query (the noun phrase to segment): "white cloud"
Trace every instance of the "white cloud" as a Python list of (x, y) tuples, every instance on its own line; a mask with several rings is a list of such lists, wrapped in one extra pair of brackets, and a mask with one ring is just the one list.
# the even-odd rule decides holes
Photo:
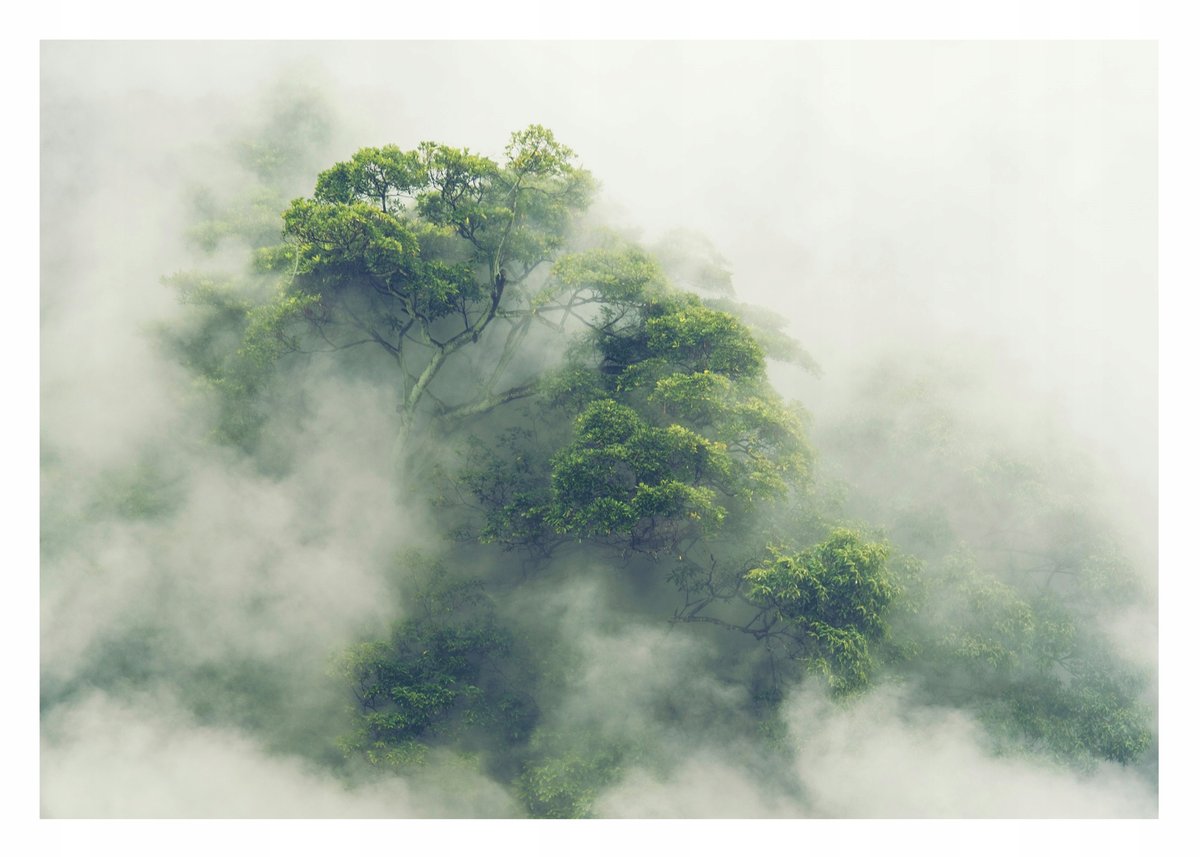
[(42, 747), (42, 816), (49, 818), (384, 818), (456, 815), (511, 816), (514, 810), (504, 792), (484, 778), (463, 770), (452, 771), (442, 792), (416, 787), (396, 776), (353, 786), (297, 758), (266, 753), (254, 738), (232, 729), (201, 725), (163, 694), (139, 694), (123, 700), (97, 693), (68, 708), (55, 710), (46, 718)]
[(799, 693), (786, 703), (789, 733), (798, 750), (797, 770), (814, 813), (826, 816), (857, 818), (914, 818), (939, 817), (998, 818), (1155, 817), (1158, 797), (1148, 784), (1116, 765), (1103, 763), (1088, 775), (1050, 766), (1043, 760), (995, 755), (987, 749), (987, 739), (976, 722), (960, 710), (913, 704), (898, 688), (881, 688), (849, 703), (837, 704), (813, 692)]

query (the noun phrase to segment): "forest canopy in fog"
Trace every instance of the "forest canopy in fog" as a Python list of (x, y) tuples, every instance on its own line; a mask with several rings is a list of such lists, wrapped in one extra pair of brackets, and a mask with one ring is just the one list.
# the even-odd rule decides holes
[[(1080, 427), (1097, 381), (1119, 357), (1104, 331), (1054, 325), (1053, 299), (1004, 286), (1026, 263), (999, 262), (991, 278), (948, 286), (946, 270), (885, 235), (865, 263), (854, 242), (784, 245), (777, 227), (822, 202), (760, 186), (770, 243), (744, 242), (745, 222), (723, 231), (660, 195), (647, 231), (631, 197), (614, 197), (590, 150), (551, 120), (481, 123), (481, 137), (433, 136), (441, 83), (424, 96), (387, 92), (405, 123), (363, 132), (361, 107), (384, 93), (340, 89), (336, 73), (262, 75), (249, 98), (144, 85), (114, 119), (111, 92), (80, 75), (114, 49), (60, 42), (43, 51), (42, 802), (45, 816), (763, 817), (1152, 816), (1157, 812), (1156, 588), (1151, 413)], [(978, 71), (971, 50), (1054, 88), (1062, 45), (1023, 50), (974, 45), (918, 58), (891, 46), (882, 53), (921, 80), (939, 65)], [(790, 45), (766, 51), (787, 86), (809, 50), (831, 80), (879, 73), (868, 49)], [(1132, 238), (1112, 268), (1138, 285), (1111, 292), (1154, 304), (1152, 243)], [(1045, 166), (1014, 157), (1024, 125), (996, 132), (988, 173), (999, 188)], [(1042, 130), (1046, 149), (1075, 146), (1077, 191), (1108, 176), (1110, 152)], [(1070, 55), (1106, 74), (1118, 56), (1153, 80), (1153, 54), (1111, 46)], [(587, 56), (643, 64), (655, 48), (587, 45), (567, 75), (588, 78)], [(693, 156), (648, 134), (620, 141), (666, 169)], [(954, 212), (949, 191), (909, 203), (905, 232)], [(1136, 312), (1129, 313), (1131, 359), (1111, 384), (1153, 368)], [(732, 212), (754, 197), (725, 187), (719, 161), (694, 172)], [(1085, 224), (1053, 252), (1072, 285), (1074, 256), (1095, 244)], [(764, 134), (757, 150), (727, 146), (726, 157), (770, 165), (786, 144)], [(873, 101), (827, 82), (808, 92), (808, 111), (835, 125), (842, 101), (822, 102), (823, 88)], [(1030, 246), (993, 200), (991, 240)], [(1144, 121), (1103, 114), (1138, 158)], [(703, 80), (722, 59), (663, 45)], [(463, 45), (409, 46), (452, 67)], [(1069, 87), (1058, 93), (1084, 117), (1097, 95)], [(535, 67), (538, 45), (487, 46)], [(740, 259), (774, 286), (743, 290)], [(1063, 360), (1037, 378), (1023, 370), (1051, 351)], [(234, 69), (271, 65), (227, 46)], [(202, 66), (216, 49), (190, 47), (181, 61)], [(849, 217), (820, 225), (822, 236), (861, 225)], [(1009, 116), (1004, 98), (992, 93), (993, 127)], [(135, 52), (132, 67), (162, 59), (151, 45)], [(872, 151), (835, 162), (877, 169)], [(875, 120), (901, 134), (905, 123), (883, 109)], [(800, 149), (822, 149), (818, 121)], [(1077, 398), (1053, 396), (1078, 376)], [(456, 80), (464, 110), (475, 90)], [(896, 169), (916, 152), (895, 146)], [(918, 262), (933, 286), (913, 285)]]

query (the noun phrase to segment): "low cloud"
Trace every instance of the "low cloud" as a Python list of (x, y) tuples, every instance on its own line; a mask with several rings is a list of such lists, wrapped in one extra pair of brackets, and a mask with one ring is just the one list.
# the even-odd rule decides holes
[(123, 700), (98, 692), (66, 710), (55, 710), (45, 720), (42, 747), (42, 816), (52, 818), (374, 818), (481, 816), (508, 817), (515, 811), (505, 791), (482, 776), (460, 768), (443, 774), (440, 789), (392, 777), (352, 786), (299, 757), (266, 753), (254, 737), (232, 729), (203, 725), (165, 694), (138, 694)]
[(1079, 773), (1030, 757), (999, 756), (990, 750), (983, 729), (962, 710), (924, 706), (908, 700), (901, 688), (883, 687), (848, 704), (835, 703), (815, 693), (798, 693), (785, 705), (789, 734), (798, 754), (795, 766), (814, 814), (833, 817), (866, 818), (936, 817), (1015, 818), (1152, 817), (1158, 812), (1155, 789), (1116, 764), (1100, 763), (1091, 773)]

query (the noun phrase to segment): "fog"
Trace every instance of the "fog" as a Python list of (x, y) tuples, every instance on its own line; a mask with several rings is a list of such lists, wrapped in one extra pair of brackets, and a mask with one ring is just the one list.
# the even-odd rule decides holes
[[(1151, 594), (1095, 631), (1152, 676), (1157, 666), (1157, 55), (1152, 43), (86, 43), (45, 42), (41, 68), (42, 813), (44, 817), (510, 817), (524, 814), (505, 784), (475, 763), (436, 755), (422, 772), (383, 776), (340, 757), (332, 740), (350, 727), (344, 689), (329, 677), (335, 654), (407, 616), (405, 553), (434, 548), (437, 512), (396, 487), (387, 463), (397, 429), (394, 392), (366, 378), (357, 384), (315, 363), (302, 390), (306, 418), (270, 424), (271, 444), (287, 455), (287, 469), (261, 468), (211, 442), (202, 391), (162, 346), (160, 331), (185, 324), (188, 310), (161, 278), (184, 269), (238, 265), (235, 252), (203, 259), (186, 240), (197, 186), (233, 197), (246, 179), (231, 145), (293, 89), (318, 91), (336, 120), (288, 198), (311, 193), (315, 172), (363, 147), (436, 140), (498, 157), (509, 134), (534, 122), (550, 127), (602, 184), (596, 214), (651, 243), (677, 227), (705, 234), (728, 263), (740, 300), (773, 309), (820, 366), (820, 375), (773, 363), (770, 376), (784, 396), (803, 403), (824, 473), (864, 495), (849, 512), (865, 517), (902, 486), (838, 445), (883, 369), (921, 385), (980, 454), (1003, 446), (1045, 463), (1051, 492), (1087, 497)], [(563, 560), (504, 608), (560, 645), (564, 674), (549, 682), (561, 728), (644, 735), (647, 748), (595, 797), (600, 817), (1155, 817), (1158, 762), (1073, 769), (1036, 756), (1002, 755), (970, 711), (939, 704), (899, 681), (837, 703), (802, 683), (781, 702), (779, 730), (795, 762), (779, 771), (745, 741), (732, 683), (742, 650), (625, 610), (627, 594)], [(150, 495), (150, 512), (124, 516), (121, 506)], [(918, 478), (914, 494), (941, 484), (936, 474)]]

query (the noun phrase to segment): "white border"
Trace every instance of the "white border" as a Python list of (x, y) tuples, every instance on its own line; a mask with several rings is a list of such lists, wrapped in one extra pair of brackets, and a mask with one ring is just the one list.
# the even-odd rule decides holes
[[(8, 659), (5, 724), (10, 746), (2, 788), (7, 842), (29, 839), (35, 853), (206, 854), (233, 848), (235, 853), (286, 850), (317, 854), (354, 852), (373, 846), (399, 852), (430, 848), (453, 855), (468, 845), (527, 853), (603, 854), (638, 841), (638, 852), (669, 848), (676, 853), (713, 853), (763, 849), (856, 854), (880, 848), (940, 853), (1003, 854), (1034, 848), (1034, 853), (1172, 853), (1175, 837), (1188, 842), (1192, 801), (1188, 782), (1195, 756), (1189, 692), (1181, 679), (1194, 674), (1194, 650), (1185, 611), (1195, 602), (1194, 561), (1184, 541), (1192, 528), (1197, 427), (1192, 404), (1196, 371), (1194, 303), (1197, 178), (1194, 110), (1195, 32), (1184, 4), (1089, 0), (1009, 0), (1005, 2), (793, 2), (785, 21), (780, 19), (781, 3), (763, 0), (730, 4), (666, 5), (625, 0), (582, 8), (563, 2), (457, 2), (442, 16), (401, 3), (236, 2), (224, 0), (175, 8), (152, 3), (52, 0), (27, 11), (5, 37), (4, 72), (8, 126), (5, 143), (9, 190), (3, 230), (19, 260), (6, 279), (19, 335), (4, 342), (3, 363), (11, 396), (6, 438), (8, 543), (17, 547), (3, 625)], [(182, 38), (196, 39), (392, 37), (376, 25), (380, 18), (404, 20), (394, 36), (436, 38), (805, 38), (828, 39), (988, 38), (1158, 39), (1161, 71), (1160, 328), (1161, 651), (1163, 730), (1159, 822), (595, 822), (38, 822), (37, 755), (39, 724), (29, 693), (37, 686), (37, 514), (36, 510), (38, 382), (30, 370), (37, 365), (37, 223), (25, 202), (38, 197), (38, 39)]]

